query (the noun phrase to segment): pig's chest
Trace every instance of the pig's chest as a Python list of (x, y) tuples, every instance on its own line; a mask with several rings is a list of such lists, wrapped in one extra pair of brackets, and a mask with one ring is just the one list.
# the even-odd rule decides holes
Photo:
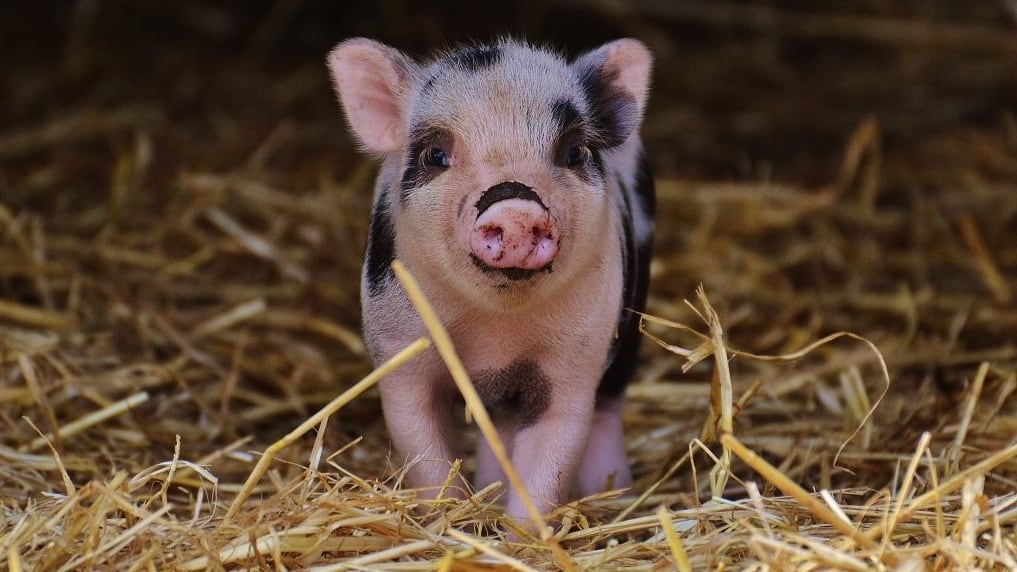
[(471, 373), (504, 367), (520, 359), (540, 360), (553, 335), (541, 320), (521, 321), (466, 316), (459, 324), (449, 324), (449, 333), (464, 364)]
[(495, 369), (486, 369), (475, 372), (471, 376), (481, 400), (497, 421), (510, 419), (524, 427), (536, 421), (549, 405), (552, 397), (552, 380), (536, 361), (525, 358), (520, 358), (503, 367)]
[(524, 427), (535, 422), (551, 403), (553, 395), (561, 393), (564, 386), (575, 382), (574, 374), (584, 369), (590, 370), (580, 378), (585, 383), (596, 384), (606, 353), (606, 344), (592, 341), (584, 329), (563, 329), (560, 321), (533, 316), (524, 320), (467, 320), (449, 328), (458, 354), (468, 372), (481, 400), (497, 420), (510, 420)]

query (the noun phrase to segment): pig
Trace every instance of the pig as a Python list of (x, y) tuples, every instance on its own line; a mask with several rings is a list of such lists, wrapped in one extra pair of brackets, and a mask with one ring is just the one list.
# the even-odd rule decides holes
[[(545, 514), (575, 491), (584, 496), (633, 484), (623, 439), (621, 411), (624, 390), (636, 364), (639, 315), (646, 303), (656, 197), (639, 134), (649, 89), (652, 55), (639, 40), (618, 39), (568, 60), (557, 52), (511, 38), (456, 48), (423, 62), (370, 38), (344, 40), (328, 54), (327, 65), (348, 125), (361, 149), (380, 159), (362, 277), (363, 335), (372, 358), (379, 364), (427, 332), (389, 266), (398, 258), (414, 276), (444, 324), (528, 492)], [(462, 399), (436, 351), (429, 349), (379, 383), (383, 413), (398, 459), (410, 462), (407, 479), (425, 495), (434, 495), (448, 481), (451, 462), (461, 457)], [(480, 488), (505, 477), (487, 442), (479, 438), (473, 486)], [(509, 488), (505, 501), (506, 514), (522, 522), (527, 518), (526, 504)], [(460, 480), (450, 493), (462, 498), (467, 483)]]

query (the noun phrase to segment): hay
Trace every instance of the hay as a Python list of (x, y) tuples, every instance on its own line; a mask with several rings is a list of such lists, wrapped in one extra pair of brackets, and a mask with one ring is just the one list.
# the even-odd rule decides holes
[[(371, 368), (358, 333), (358, 283), (373, 167), (337, 141), (341, 126), (315, 46), (284, 71), (252, 65), (223, 47), (196, 62), (188, 41), (136, 55), (89, 42), (89, 2), (68, 13), (67, 46), (58, 66), (46, 67), (32, 49), (10, 51), (3, 110), (13, 117), (0, 127), (0, 567), (12, 570), (384, 570), (1017, 569), (1017, 133), (1012, 66), (1017, 48), (1005, 8), (969, 7), (953, 21), (867, 2), (868, 12), (795, 11), (737, 5), (637, 2), (625, 11), (611, 4), (596, 9), (645, 35), (658, 54), (657, 90), (645, 132), (658, 174), (658, 235), (645, 346), (624, 414), (637, 494), (606, 493), (560, 506), (534, 537), (504, 521), (496, 500), (510, 483), (472, 492), (468, 499), (419, 500), (391, 455), (373, 384), (385, 371)], [(271, 55), (299, 19), (299, 3), (283, 3), (264, 16), (252, 8), (229, 13), (185, 2), (170, 11), (213, 37), (226, 17), (253, 25), (248, 55)], [(148, 55), (181, 74), (158, 73), (136, 82), (108, 61), (146, 64)], [(844, 49), (866, 61), (894, 61), (899, 75), (842, 58)], [(436, 323), (430, 339), (450, 356)], [(429, 344), (421, 339), (388, 368)], [(475, 406), (471, 416), (484, 431), (484, 414)], [(469, 458), (452, 470), (472, 471)]]

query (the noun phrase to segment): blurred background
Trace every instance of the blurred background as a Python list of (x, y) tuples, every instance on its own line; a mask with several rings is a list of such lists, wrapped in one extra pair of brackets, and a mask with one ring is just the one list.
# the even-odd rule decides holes
[[(88, 109), (101, 110), (133, 103), (138, 122), (164, 121), (175, 128), (166, 136), (186, 137), (191, 144), (180, 150), (172, 139), (157, 142), (185, 163), (232, 167), (283, 122), (292, 127), (270, 160), (287, 165), (306, 165), (318, 158), (307, 156), (322, 145), (339, 151), (350, 146), (321, 66), (325, 54), (336, 42), (351, 36), (369, 36), (421, 56), (458, 42), (511, 34), (576, 53), (622, 35), (644, 40), (657, 56), (654, 94), (644, 132), (659, 174), (754, 180), (768, 177), (825, 180), (850, 131), (869, 114), (879, 119), (886, 151), (928, 143), (946, 130), (964, 127), (996, 131), (1012, 124), (1013, 101), (1017, 101), (1017, 19), (1012, 2), (846, 0), (818, 2), (574, 1), (490, 3), (441, 1), (423, 3), (397, 0), (353, 3), (304, 0), (233, 2), (82, 0), (7, 4), (0, 25), (3, 68), (0, 86), (0, 115), (5, 134)], [(17, 178), (8, 136), (4, 150), (8, 194)]]

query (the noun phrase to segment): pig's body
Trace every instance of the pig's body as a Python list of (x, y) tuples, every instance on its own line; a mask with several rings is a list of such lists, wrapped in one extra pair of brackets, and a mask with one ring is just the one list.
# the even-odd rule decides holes
[[(546, 510), (566, 497), (573, 483), (583, 495), (631, 484), (621, 431), (620, 401), (633, 367), (638, 341), (637, 316), (624, 308), (644, 309), (655, 199), (637, 133), (648, 89), (650, 55), (637, 41), (621, 40), (584, 55), (571, 64), (552, 53), (510, 41), (455, 51), (423, 67), (391, 48), (366, 39), (342, 42), (328, 61), (350, 126), (366, 149), (382, 156), (366, 256), (362, 288), (365, 338), (374, 360), (385, 360), (425, 332), (389, 266), (398, 257), (416, 277), (451, 336), (460, 357), (493, 417), (531, 496)], [(447, 478), (451, 461), (461, 456), (459, 436), (462, 414), (458, 393), (437, 353), (429, 351), (381, 383), (384, 414), (396, 449), (412, 461), (411, 483), (435, 491)], [(481, 439), (475, 483), (479, 487), (504, 477), (485, 443)], [(510, 492), (506, 508), (514, 517), (526, 516), (522, 503)]]

